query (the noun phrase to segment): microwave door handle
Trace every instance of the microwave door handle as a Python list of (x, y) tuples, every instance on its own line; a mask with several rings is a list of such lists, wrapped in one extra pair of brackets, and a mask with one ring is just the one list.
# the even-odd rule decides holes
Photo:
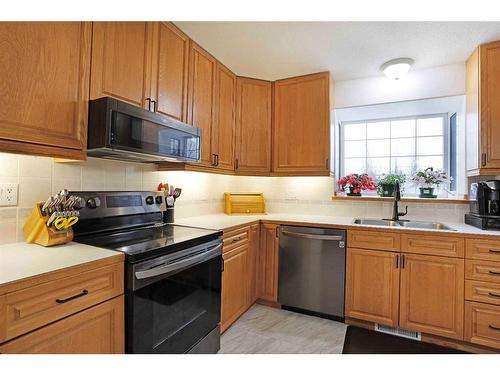
[(148, 270), (140, 271), (135, 272), (135, 277), (140, 280), (154, 277), (170, 273), (189, 266), (198, 264), (204, 261), (208, 260), (217, 256), (221, 254), (222, 243), (219, 244), (203, 253), (194, 256), (189, 258), (185, 259), (160, 267), (153, 268)]

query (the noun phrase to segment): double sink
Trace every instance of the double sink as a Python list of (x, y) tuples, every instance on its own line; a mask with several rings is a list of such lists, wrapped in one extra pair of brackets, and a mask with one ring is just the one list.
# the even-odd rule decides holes
[(442, 223), (436, 222), (412, 221), (401, 221), (378, 219), (372, 219), (358, 218), (354, 220), (354, 224), (365, 225), (369, 225), (387, 227), (399, 227), (419, 229), (444, 230), (452, 231), (456, 231), (456, 230)]

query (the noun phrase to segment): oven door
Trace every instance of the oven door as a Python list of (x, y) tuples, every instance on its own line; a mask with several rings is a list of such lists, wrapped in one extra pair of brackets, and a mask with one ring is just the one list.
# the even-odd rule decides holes
[(199, 352), (196, 347), (206, 347), (205, 339), (214, 342), (207, 351), (218, 352), (220, 335), (219, 331), (220, 315), (222, 258), (221, 251), (223, 242), (219, 239), (209, 243), (136, 264), (127, 266), (126, 325), (126, 353), (174, 353)]

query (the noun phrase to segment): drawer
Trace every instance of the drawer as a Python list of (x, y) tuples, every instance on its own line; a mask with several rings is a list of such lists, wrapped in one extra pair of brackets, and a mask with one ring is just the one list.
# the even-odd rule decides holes
[(466, 239), (466, 258), (483, 260), (500, 261), (500, 240), (490, 240)]
[(350, 247), (369, 249), (392, 251), (399, 252), (400, 250), (400, 234), (381, 231), (348, 230), (348, 239), (347, 246)]
[(123, 294), (124, 284), (124, 266), (122, 262), (112, 265), (77, 274), (7, 294), (3, 296), (3, 301), (0, 301), (0, 330), (0, 342), (8, 340), (85, 309), (119, 295)]
[(465, 340), (475, 344), (487, 346), (495, 348), (500, 348), (500, 306), (495, 306), (474, 302), (465, 302)]
[(500, 283), (500, 262), (494, 262), (479, 260), (472, 260), (466, 259), (465, 275), (466, 279), (472, 280), (483, 281), (488, 281), (496, 283)]
[(402, 234), (401, 243), (402, 252), (429, 255), (433, 255), (453, 257), (464, 258), (464, 253), (465, 243), (464, 239), (460, 237), (440, 236), (416, 234)]
[(248, 243), (249, 239), (249, 233), (250, 227), (245, 227), (236, 230), (224, 233), (223, 238), (223, 252), (229, 251), (246, 243)]
[(493, 283), (481, 281), (466, 280), (465, 285), (465, 299), (471, 301), (481, 302), (493, 304), (500, 305), (500, 284)]

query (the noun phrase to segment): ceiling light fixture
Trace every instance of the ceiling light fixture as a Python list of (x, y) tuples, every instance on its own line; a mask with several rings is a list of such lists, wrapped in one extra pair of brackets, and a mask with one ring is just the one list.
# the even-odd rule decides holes
[(386, 76), (390, 79), (394, 80), (398, 80), (405, 76), (408, 72), (410, 70), (411, 66), (414, 62), (414, 60), (410, 58), (399, 58), (388, 61), (381, 66), (381, 69)]

